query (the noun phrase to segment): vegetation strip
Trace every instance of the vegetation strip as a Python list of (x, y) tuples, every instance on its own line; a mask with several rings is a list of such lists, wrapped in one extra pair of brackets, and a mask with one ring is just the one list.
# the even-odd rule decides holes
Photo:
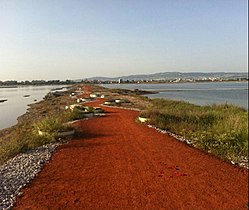
[(232, 160), (233, 163), (248, 167), (248, 112), (242, 108), (230, 105), (197, 106), (186, 102), (161, 99), (151, 100), (152, 105), (150, 106), (139, 115), (143, 117), (150, 119), (149, 123), (159, 129), (164, 130), (177, 136), (182, 136), (183, 139), (189, 139), (188, 141), (194, 146), (215, 155), (228, 160)]

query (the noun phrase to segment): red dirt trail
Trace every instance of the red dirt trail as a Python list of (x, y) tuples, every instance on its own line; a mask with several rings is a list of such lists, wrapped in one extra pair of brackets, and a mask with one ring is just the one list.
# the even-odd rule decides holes
[[(184, 144), (167, 135), (159, 133), (153, 129), (134, 122), (139, 113), (135, 111), (104, 107), (107, 112), (106, 116), (92, 119), (79, 121), (76, 126), (83, 128), (83, 138), (73, 140), (59, 147), (53, 155), (52, 160), (46, 164), (41, 173), (36, 177), (32, 183), (23, 190), (23, 195), (18, 198), (14, 209), (143, 209), (240, 209), (247, 209), (248, 201), (248, 170), (241, 169)], [(102, 101), (98, 101), (90, 105), (96, 105)]]

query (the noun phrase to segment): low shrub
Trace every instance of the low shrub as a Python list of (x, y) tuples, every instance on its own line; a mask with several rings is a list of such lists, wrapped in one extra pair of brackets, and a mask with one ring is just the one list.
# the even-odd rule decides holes
[(232, 158), (242, 156), (248, 156), (248, 113), (245, 109), (235, 106), (226, 104), (222, 105), (200, 106), (191, 104), (186, 102), (162, 99), (155, 99), (151, 101), (152, 105), (142, 112), (141, 116), (150, 118), (151, 119), (150, 123), (160, 128), (182, 136), (193, 141), (195, 146), (202, 149), (224, 158)]
[[(18, 154), (43, 145), (60, 141), (64, 140), (58, 137), (58, 132), (67, 130), (69, 128), (64, 123), (65, 119), (57, 117), (48, 117), (31, 125), (27, 125), (21, 126), (15, 129), (12, 134), (12, 138), (8, 141), (4, 141), (0, 146), (0, 164), (1, 164), (12, 157)], [(43, 135), (39, 135), (39, 131), (43, 131)]]
[(88, 106), (87, 109), (88, 112), (93, 113), (95, 111), (94, 107)]
[(60, 118), (56, 117), (48, 117), (34, 124), (33, 127), (34, 131), (38, 133), (38, 131), (42, 131), (51, 134), (59, 131), (63, 131), (64, 130), (66, 126), (65, 126)]
[(70, 121), (81, 119), (83, 115), (82, 116), (82, 111), (78, 109), (74, 109), (71, 111), (67, 112), (66, 116), (64, 117)]

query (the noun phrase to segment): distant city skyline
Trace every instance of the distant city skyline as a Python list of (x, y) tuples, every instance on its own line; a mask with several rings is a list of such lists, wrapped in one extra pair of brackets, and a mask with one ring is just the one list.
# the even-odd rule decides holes
[(79, 1), (57, 0), (27, 0), (23, 1), (17, 0), (0, 0), (0, 80), (28, 80), (77, 79), (97, 76), (116, 77), (134, 74), (151, 74), (161, 72), (248, 72), (248, 28), (247, 24), (248, 12), (248, 2), (244, 0), (211, 0), (207, 1), (199, 0), (180, 1), (172, 0), (84, 0)]

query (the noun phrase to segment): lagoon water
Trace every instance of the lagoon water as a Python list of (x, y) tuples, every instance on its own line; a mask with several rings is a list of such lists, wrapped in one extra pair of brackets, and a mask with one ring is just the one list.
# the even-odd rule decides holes
[[(234, 104), (248, 109), (248, 82), (210, 82), (206, 83), (197, 83), (153, 84), (109, 84), (103, 85), (104, 87), (113, 88), (135, 89), (148, 90), (158, 91), (158, 94), (151, 94), (146, 96), (152, 98), (167, 98), (179, 100), (184, 100), (194, 104), (203, 105), (218, 103), (219, 104), (223, 103)], [(8, 99), (8, 100), (0, 104), (0, 129), (6, 128), (11, 126), (17, 123), (17, 117), (25, 113), (27, 109), (29, 104), (35, 103), (34, 99), (35, 100), (39, 101), (50, 91), (55, 88), (65, 87), (63, 86), (35, 86), (12, 88), (0, 88), (0, 100), (4, 99)], [(31, 95), (28, 97), (23, 97), (26, 95)]]
[[(42, 100), (45, 95), (53, 89), (56, 88), (64, 87), (65, 85), (63, 86), (30, 86), (26, 87), (8, 88), (0, 88), (0, 100), (7, 99), (9, 99), (8, 100), (2, 103), (0, 103), (0, 129), (3, 129), (11, 126), (17, 123), (17, 117), (25, 113), (28, 107), (28, 104), (36, 103), (38, 101)], [(26, 95), (31, 95), (28, 97), (23, 97)]]
[(160, 92), (157, 94), (150, 94), (146, 96), (153, 98), (166, 98), (178, 100), (183, 100), (194, 104), (201, 105), (222, 104), (226, 103), (229, 104), (233, 104), (248, 109), (248, 82), (203, 82), (199, 83), (178, 83), (156, 84), (106, 84), (102, 86), (109, 88), (136, 89), (156, 91)]

